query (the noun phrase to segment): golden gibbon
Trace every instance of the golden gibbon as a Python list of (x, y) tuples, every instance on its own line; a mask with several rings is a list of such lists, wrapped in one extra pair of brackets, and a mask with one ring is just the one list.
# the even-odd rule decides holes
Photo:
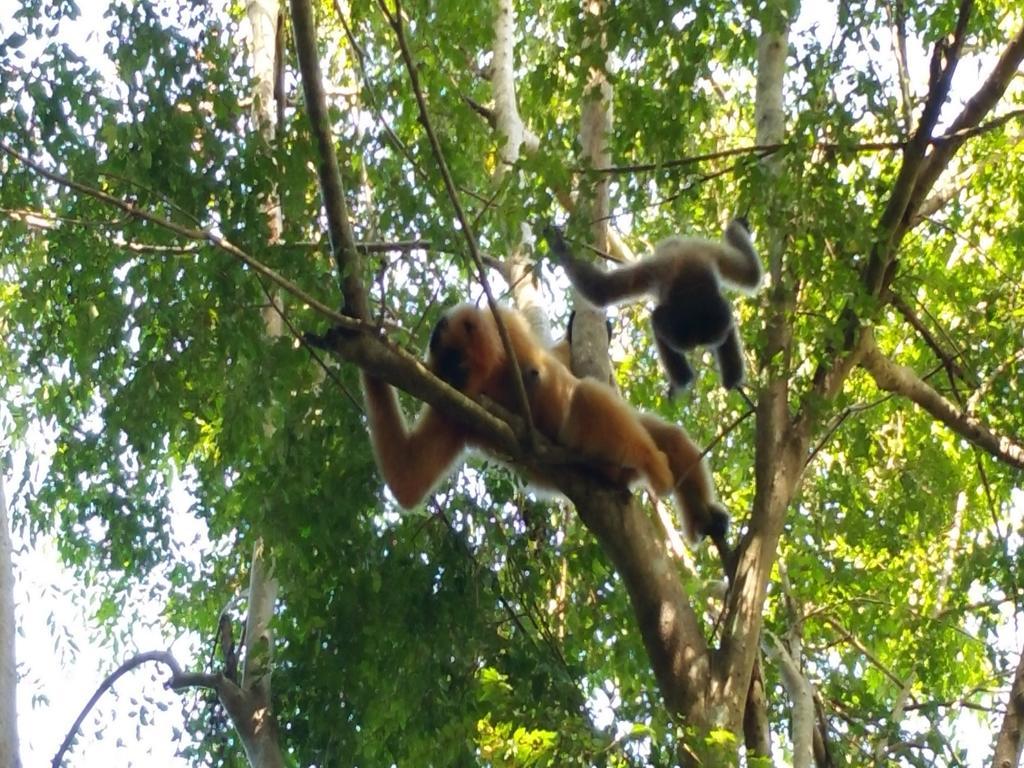
[[(628, 484), (643, 479), (657, 495), (674, 493), (683, 512), (687, 535), (694, 541), (704, 535), (723, 536), (728, 526), (728, 514), (715, 500), (711, 480), (696, 446), (681, 428), (632, 408), (612, 388), (595, 380), (576, 378), (558, 356), (538, 341), (524, 316), (512, 309), (498, 309), (522, 375), (535, 427), (549, 439), (577, 452), (607, 479)], [(449, 473), (466, 446), (491, 450), (487, 442), (425, 403), (411, 428), (404, 421), (394, 390), (387, 383), (364, 373), (362, 377), (372, 445), (383, 479), (401, 506), (410, 507), (420, 503), (434, 486)], [(514, 371), (504, 349), (492, 311), (463, 304), (448, 310), (433, 329), (426, 355), (426, 365), (435, 375), (472, 398), (482, 394), (509, 410), (516, 410)], [(552, 478), (532, 476), (531, 481), (542, 487), (554, 486)]]
[(723, 386), (728, 389), (738, 387), (744, 380), (743, 352), (730, 304), (722, 294), (722, 283), (752, 292), (759, 287), (762, 277), (762, 266), (751, 241), (747, 221), (737, 217), (727, 227), (721, 241), (679, 236), (670, 237), (658, 243), (653, 254), (635, 263), (607, 272), (577, 258), (570, 250), (560, 230), (554, 227), (545, 227), (544, 234), (554, 260), (564, 268), (576, 289), (589, 301), (598, 306), (604, 306), (647, 294), (655, 298), (656, 304), (651, 317), (656, 347), (669, 380), (670, 394), (689, 386), (695, 375), (683, 353), (700, 346), (710, 347), (715, 355)]

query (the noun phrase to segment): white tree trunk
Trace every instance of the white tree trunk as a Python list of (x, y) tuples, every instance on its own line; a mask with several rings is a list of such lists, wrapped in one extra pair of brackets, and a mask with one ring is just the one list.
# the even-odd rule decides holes
[[(495, 0), (495, 10), (492, 73), (491, 79), (494, 97), (495, 126), (500, 141), (497, 177), (515, 168), (522, 151), (535, 152), (539, 145), (539, 138), (527, 129), (519, 113), (515, 87), (514, 60), (515, 23), (514, 0)], [(533, 258), (534, 236), (527, 225), (523, 223), (519, 242), (512, 249), (502, 268), (503, 275), (509, 284), (517, 308), (525, 315), (534, 331), (545, 345), (551, 345), (551, 335), (544, 298), (540, 291)]]
[(16, 707), (16, 696), (17, 676), (15, 646), (15, 621), (13, 553), (2, 473), (0, 473), (0, 766), (20, 768)]

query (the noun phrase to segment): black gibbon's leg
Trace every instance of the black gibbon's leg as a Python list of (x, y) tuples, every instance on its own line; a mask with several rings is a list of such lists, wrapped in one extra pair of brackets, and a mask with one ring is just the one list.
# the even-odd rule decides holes
[(714, 351), (719, 369), (723, 388), (732, 389), (740, 385), (744, 378), (744, 362), (741, 343), (737, 329), (733, 326), (721, 344), (716, 347)]
[(669, 398), (673, 397), (677, 392), (688, 387), (694, 379), (694, 372), (682, 353), (676, 350), (659, 335), (656, 327), (654, 331), (655, 344), (664, 368), (669, 380)]

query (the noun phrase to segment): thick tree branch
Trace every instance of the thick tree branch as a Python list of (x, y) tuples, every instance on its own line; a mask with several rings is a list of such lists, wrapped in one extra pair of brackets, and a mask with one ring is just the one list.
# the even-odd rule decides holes
[(864, 282), (869, 294), (877, 295), (883, 286), (884, 277), (901, 234), (898, 230), (906, 215), (917, 180), (925, 160), (925, 154), (949, 91), (962, 48), (973, 0), (961, 0), (956, 27), (951, 42), (939, 40), (932, 51), (930, 88), (915, 132), (903, 151), (903, 161), (885, 209), (880, 218), (875, 245), (864, 274)]
[(495, 15), (493, 28), (494, 36), (491, 84), (494, 93), (496, 127), (503, 141), (499, 149), (500, 161), (511, 167), (518, 162), (521, 147), (530, 152), (536, 151), (540, 139), (527, 129), (519, 113), (515, 88), (514, 59), (515, 16), (513, 0), (495, 0), (493, 8)]
[(650, 517), (637, 502), (624, 494), (587, 494), (582, 496), (570, 492), (582, 520), (602, 544), (627, 587), (643, 640), (668, 709), (694, 728), (708, 727), (705, 695), (709, 677), (709, 657), (707, 645), (687, 593), (670, 556)]
[(567, 483), (584, 483), (589, 475), (579, 472), (580, 462), (570, 454), (539, 439), (535, 454), (527, 454), (522, 446), (527, 442), (528, 431), (517, 419), (494, 404), (488, 406), (502, 416), (496, 416), (481, 405), (434, 376), (419, 359), (377, 335), (376, 328), (332, 309), (308, 294), (296, 285), (222, 237), (210, 231), (185, 227), (136, 207), (128, 202), (50, 171), (0, 142), (0, 150), (49, 179), (188, 239), (208, 242), (220, 248), (327, 318), (351, 334), (335, 337), (332, 349), (347, 360), (440, 410), (468, 428), (513, 461), (518, 461), (528, 468), (547, 467), (549, 472), (554, 468), (577, 467), (576, 476), (566, 475)]
[(1024, 469), (1024, 446), (1018, 438), (994, 433), (979, 420), (964, 413), (924, 381), (911, 369), (894, 362), (880, 352), (869, 329), (863, 335), (865, 342), (865, 353), (860, 364), (872, 375), (880, 389), (901, 395), (909, 399), (961, 436), (999, 460), (1013, 467)]
[(771, 741), (771, 731), (768, 716), (768, 705), (760, 659), (755, 664), (752, 674), (744, 714), (743, 731), (748, 766), (751, 762), (751, 757), (758, 757), (770, 761), (772, 756)]
[(813, 747), (815, 724), (815, 711), (812, 687), (795, 660), (777, 637), (770, 636), (765, 648), (766, 654), (775, 661), (779, 666), (783, 683), (792, 704), (790, 724), (793, 749), (793, 768), (810, 768), (813, 758)]
[[(596, 64), (591, 64), (587, 71), (580, 114), (579, 139), (582, 157), (591, 169), (606, 168), (611, 162), (609, 139), (614, 117), (612, 109), (612, 85), (608, 77), (608, 44), (606, 28), (607, 0), (584, 0), (582, 6), (584, 14), (590, 17), (586, 23), (590, 30), (583, 40), (583, 48), (597, 50)], [(600, 381), (611, 381), (605, 309), (584, 300), (573, 286), (571, 293), (575, 313), (573, 330), (572, 369), (578, 375), (592, 377)], [(581, 180), (577, 210), (583, 212), (590, 224), (590, 241), (597, 250), (607, 252), (609, 243), (610, 178), (605, 175)]]
[(12, 542), (10, 532), (10, 521), (5, 493), (3, 464), (6, 456), (0, 451), (0, 765), (20, 768), (20, 757), (16, 697), (17, 687), (16, 630), (17, 626), (14, 593), (15, 584)]
[(244, 643), (245, 653), (242, 675), (242, 689), (254, 694), (269, 706), (270, 696), (270, 681), (272, 666), (273, 635), (271, 626), (278, 589), (276, 580), (272, 576), (272, 565), (267, 561), (264, 542), (259, 538), (254, 544), (251, 565)]
[[(956, 27), (951, 42), (939, 41), (932, 52), (930, 89), (915, 133), (904, 149), (903, 161), (886, 206), (880, 217), (875, 242), (862, 276), (864, 288), (869, 295), (879, 296), (893, 277), (897, 247), (913, 221), (924, 199), (953, 154), (972, 133), (972, 128), (995, 106), (1024, 55), (1024, 30), (1011, 42), (994, 71), (971, 100), (950, 131), (939, 142), (931, 137), (948, 94), (952, 77), (961, 52), (971, 9), (971, 0), (961, 0)], [(839, 322), (843, 329), (844, 343), (816, 370), (811, 395), (801, 408), (800, 421), (807, 422), (809, 404), (838, 392), (850, 371), (855, 367), (862, 330), (860, 318), (848, 307), (841, 312)], [(929, 157), (925, 153), (932, 143), (937, 147)]]
[[(942, 140), (935, 142), (934, 149), (927, 159), (916, 180), (907, 211), (907, 219), (912, 219), (922, 201), (930, 192), (935, 182), (945, 169), (956, 152), (980, 127), (981, 120), (995, 108), (1013, 78), (1019, 75), (1021, 65), (1024, 60), (1024, 26), (1012, 39), (987, 78), (965, 105)], [(1021, 109), (991, 121), (999, 124), (1021, 114)]]
[[(514, 174), (522, 152), (535, 153), (539, 146), (539, 138), (527, 129), (520, 115), (515, 91), (514, 48), (516, 22), (514, 0), (496, 0), (494, 8), (492, 76), (491, 81), (495, 104), (493, 126), (498, 136), (500, 162), (494, 175), (498, 180), (505, 174)], [(517, 307), (525, 316), (539, 339), (548, 345), (552, 341), (546, 302), (539, 289), (533, 254), (535, 238), (527, 223), (521, 223), (519, 237), (504, 260), (497, 262), (509, 287)]]
[[(773, 232), (768, 257), (772, 283), (769, 304), (767, 357), (771, 362), (766, 383), (756, 397), (755, 496), (748, 531), (737, 548), (735, 576), (731, 584), (725, 610), (722, 641), (714, 665), (714, 679), (711, 697), (718, 709), (716, 719), (735, 733), (740, 730), (755, 661), (758, 654), (768, 576), (775, 559), (786, 510), (801, 473), (806, 439), (793, 431), (789, 413), (788, 371), (777, 361), (785, 354), (791, 332), (787, 310), (788, 301), (781, 279), (785, 232)], [(778, 29), (766, 24), (758, 43), (758, 71), (755, 113), (758, 144), (780, 143), (784, 136), (783, 89), (790, 20), (781, 18)], [(769, 178), (781, 170), (777, 162), (765, 164)]]

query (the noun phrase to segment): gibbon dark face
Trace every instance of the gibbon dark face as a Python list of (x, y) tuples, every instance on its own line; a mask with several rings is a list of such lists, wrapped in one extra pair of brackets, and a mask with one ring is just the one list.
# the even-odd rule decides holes
[(443, 316), (434, 327), (429, 341), (428, 366), (438, 377), (456, 389), (463, 390), (467, 387), (470, 372), (464, 346), (450, 343), (450, 321), (447, 316)]

